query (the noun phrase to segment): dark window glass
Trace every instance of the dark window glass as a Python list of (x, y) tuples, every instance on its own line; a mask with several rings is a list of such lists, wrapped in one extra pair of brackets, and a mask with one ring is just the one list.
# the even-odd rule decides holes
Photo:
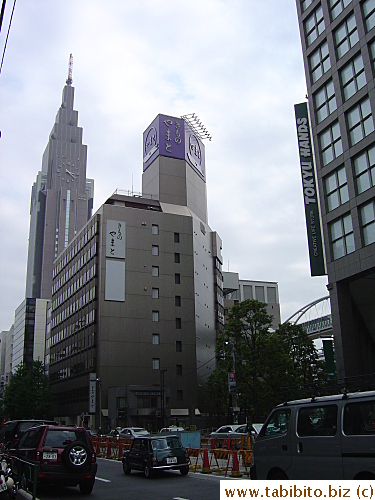
[(182, 352), (182, 341), (176, 341), (176, 352)]
[(180, 253), (175, 253), (174, 256), (174, 262), (176, 263), (180, 263)]
[(175, 273), (175, 284), (180, 284), (180, 275), (179, 273)]
[(174, 241), (175, 243), (179, 243), (180, 241), (180, 237), (179, 233), (175, 232), (174, 235)]
[(181, 329), (181, 318), (176, 318), (176, 329)]
[(290, 409), (280, 409), (282, 410), (277, 410), (273, 412), (266, 424), (262, 429), (261, 435), (266, 435), (264, 436), (273, 435), (282, 435), (287, 433), (288, 428), (290, 419), (291, 411)]
[(181, 306), (181, 296), (176, 295), (175, 298), (175, 306)]
[(334, 436), (337, 431), (337, 418), (338, 410), (337, 405), (329, 405), (325, 406), (314, 406), (300, 409), (298, 414), (297, 429), (298, 436)]
[(369, 400), (371, 401), (351, 403), (346, 404), (344, 409), (343, 428), (344, 434), (349, 435), (358, 435), (375, 434), (375, 400)]

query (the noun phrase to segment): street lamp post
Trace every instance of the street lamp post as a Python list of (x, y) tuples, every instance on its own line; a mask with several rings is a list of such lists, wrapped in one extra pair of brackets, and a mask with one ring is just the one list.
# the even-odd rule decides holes
[(165, 410), (164, 399), (164, 393), (165, 387), (164, 376), (167, 369), (163, 369), (159, 371), (161, 372), (160, 373), (161, 399), (161, 428), (165, 427), (164, 426), (164, 416)]
[(234, 402), (233, 411), (232, 409), (234, 422), (236, 425), (238, 422), (238, 415), (237, 410), (238, 406), (237, 385), (237, 381), (235, 363), (235, 356), (234, 341), (232, 340), (227, 342), (226, 343), (226, 344), (231, 346), (231, 354), (233, 366), (233, 373), (235, 374), (235, 378), (234, 395)]
[(102, 413), (101, 409), (102, 403), (101, 399), (102, 387), (101, 378), (97, 378), (96, 381), (97, 383), (98, 381), (99, 393), (99, 427), (101, 430), (101, 417)]

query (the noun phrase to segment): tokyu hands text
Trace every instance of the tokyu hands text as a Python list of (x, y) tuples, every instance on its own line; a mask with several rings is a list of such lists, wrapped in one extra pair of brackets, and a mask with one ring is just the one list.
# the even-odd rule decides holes
[(250, 481), (221, 481), (220, 488), (220, 500), (227, 498), (240, 499), (238, 498), (277, 499), (322, 499), (322, 498), (339, 500), (340, 499), (351, 499), (366, 500), (375, 499), (375, 487), (371, 481), (341, 481), (283, 481), (282, 484), (271, 481), (263, 481), (251, 482)]

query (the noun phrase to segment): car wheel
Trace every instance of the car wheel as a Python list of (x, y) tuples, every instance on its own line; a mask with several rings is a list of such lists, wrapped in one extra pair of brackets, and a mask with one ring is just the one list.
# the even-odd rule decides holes
[(286, 475), (283, 471), (279, 470), (277, 471), (276, 471), (272, 474), (270, 479), (273, 480), (286, 480), (288, 479)]
[(189, 467), (187, 466), (188, 467), (181, 468), (180, 471), (181, 475), (185, 476), (187, 475), (189, 471)]
[(92, 481), (84, 481), (79, 484), (80, 492), (85, 495), (91, 494), (92, 490), (93, 490), (94, 482)]
[(153, 472), (151, 468), (147, 462), (144, 466), (144, 474), (146, 478), (150, 479), (152, 478), (152, 474)]
[(123, 470), (125, 475), (130, 475), (131, 471), (132, 470), (128, 467), (127, 463), (123, 463)]
[(74, 470), (80, 469), (84, 467), (90, 463), (90, 456), (91, 454), (88, 446), (84, 443), (77, 441), (75, 441), (68, 444), (65, 449), (62, 455), (62, 459), (65, 464), (69, 469)]

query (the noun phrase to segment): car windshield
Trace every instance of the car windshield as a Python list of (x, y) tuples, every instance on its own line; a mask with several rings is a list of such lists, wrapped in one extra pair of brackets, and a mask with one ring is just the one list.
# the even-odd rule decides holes
[(165, 449), (169, 448), (167, 441), (167, 439), (158, 439), (152, 441), (152, 449), (154, 450), (161, 449)]
[(147, 430), (143, 428), (133, 428), (133, 432), (139, 434), (149, 434)]
[(181, 444), (178, 438), (176, 438), (170, 437), (172, 438), (167, 438), (167, 443), (169, 448), (173, 449), (176, 448), (180, 448), (181, 446)]
[(64, 447), (70, 443), (74, 441), (78, 441), (86, 443), (85, 433), (81, 431), (72, 429), (72, 430), (53, 429), (49, 429), (46, 434), (44, 445), (45, 446), (60, 447)]

